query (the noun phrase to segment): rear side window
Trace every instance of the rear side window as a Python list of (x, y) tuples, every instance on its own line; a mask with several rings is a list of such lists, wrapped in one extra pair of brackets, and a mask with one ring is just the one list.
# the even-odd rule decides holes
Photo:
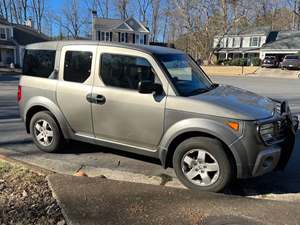
[(25, 52), (23, 64), (23, 74), (29, 76), (39, 77), (44, 78), (48, 78), (54, 70), (55, 60), (56, 51), (54, 50), (25, 50)]
[(105, 85), (110, 86), (124, 88), (133, 90), (137, 90), (139, 82), (143, 80), (148, 80), (155, 81), (155, 76), (153, 72), (152, 73), (152, 68), (150, 64), (146, 59), (139, 57), (127, 56), (123, 55), (103, 54), (101, 62), (101, 77)]
[(73, 82), (82, 83), (86, 81), (89, 77), (91, 73), (92, 56), (92, 52), (78, 51), (67, 51), (65, 55), (64, 74), (64, 80)]

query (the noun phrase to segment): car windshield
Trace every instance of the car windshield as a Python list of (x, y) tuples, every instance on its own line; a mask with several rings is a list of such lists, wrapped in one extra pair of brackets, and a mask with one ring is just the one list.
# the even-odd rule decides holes
[(156, 56), (165, 68), (174, 86), (181, 96), (188, 96), (200, 94), (208, 91), (214, 88), (216, 85), (213, 84), (200, 68), (191, 58), (184, 54), (161, 54)]
[(298, 59), (299, 59), (299, 57), (295, 55), (290, 55), (292, 56), (286, 56), (285, 59), (295, 59), (293, 60)]

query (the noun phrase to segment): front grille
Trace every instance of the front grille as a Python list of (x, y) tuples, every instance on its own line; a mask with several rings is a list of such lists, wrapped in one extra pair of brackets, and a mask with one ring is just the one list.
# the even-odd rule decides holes
[(285, 139), (287, 127), (288, 127), (288, 124), (286, 119), (282, 119), (280, 120), (274, 121), (270, 123), (260, 125), (259, 128), (259, 133), (261, 138), (266, 145), (270, 145), (281, 142)]

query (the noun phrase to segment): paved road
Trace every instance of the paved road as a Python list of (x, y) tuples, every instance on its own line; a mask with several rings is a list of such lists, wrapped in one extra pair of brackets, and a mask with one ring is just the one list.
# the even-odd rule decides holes
[[(31, 138), (26, 133), (23, 125), (18, 116), (18, 108), (16, 102), (16, 94), (18, 77), (10, 76), (0, 76), (0, 149), (0, 154), (5, 154), (23, 161), (65, 173), (71, 174), (81, 168), (89, 168), (91, 174), (99, 168), (142, 174), (148, 177), (159, 176), (163, 177), (167, 180), (174, 177), (173, 169), (163, 170), (160, 166), (157, 160), (118, 151), (80, 143), (72, 143), (62, 154), (48, 154), (38, 151), (32, 143)], [(261, 177), (237, 182), (228, 192), (235, 194), (254, 196), (265, 194), (275, 193), (276, 199), (286, 195), (282, 194), (294, 194), (300, 201), (300, 171), (299, 166), (300, 150), (300, 137), (298, 134), (295, 150), (287, 169), (284, 173), (277, 172)], [(229, 84), (257, 92), (272, 97), (276, 97), (282, 99), (288, 99), (292, 105), (292, 111), (296, 114), (300, 114), (300, 80), (263, 78), (257, 78), (215, 77), (212, 79), (219, 83)]]

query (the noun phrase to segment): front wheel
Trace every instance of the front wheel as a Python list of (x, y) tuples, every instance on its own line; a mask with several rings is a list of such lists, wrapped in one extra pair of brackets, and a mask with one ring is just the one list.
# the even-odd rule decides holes
[(233, 178), (233, 166), (227, 155), (221, 142), (215, 139), (204, 137), (193, 137), (182, 142), (176, 149), (173, 158), (173, 166), (178, 179), (187, 187), (193, 190), (203, 191), (218, 192), (222, 191), (225, 187), (229, 185)]
[(33, 140), (36, 146), (41, 150), (45, 152), (51, 153), (60, 151), (64, 145), (65, 141), (63, 136), (58, 125), (53, 116), (50, 112), (46, 111), (42, 111), (37, 113), (32, 117), (32, 118), (30, 122), (30, 132), (33, 138)]

